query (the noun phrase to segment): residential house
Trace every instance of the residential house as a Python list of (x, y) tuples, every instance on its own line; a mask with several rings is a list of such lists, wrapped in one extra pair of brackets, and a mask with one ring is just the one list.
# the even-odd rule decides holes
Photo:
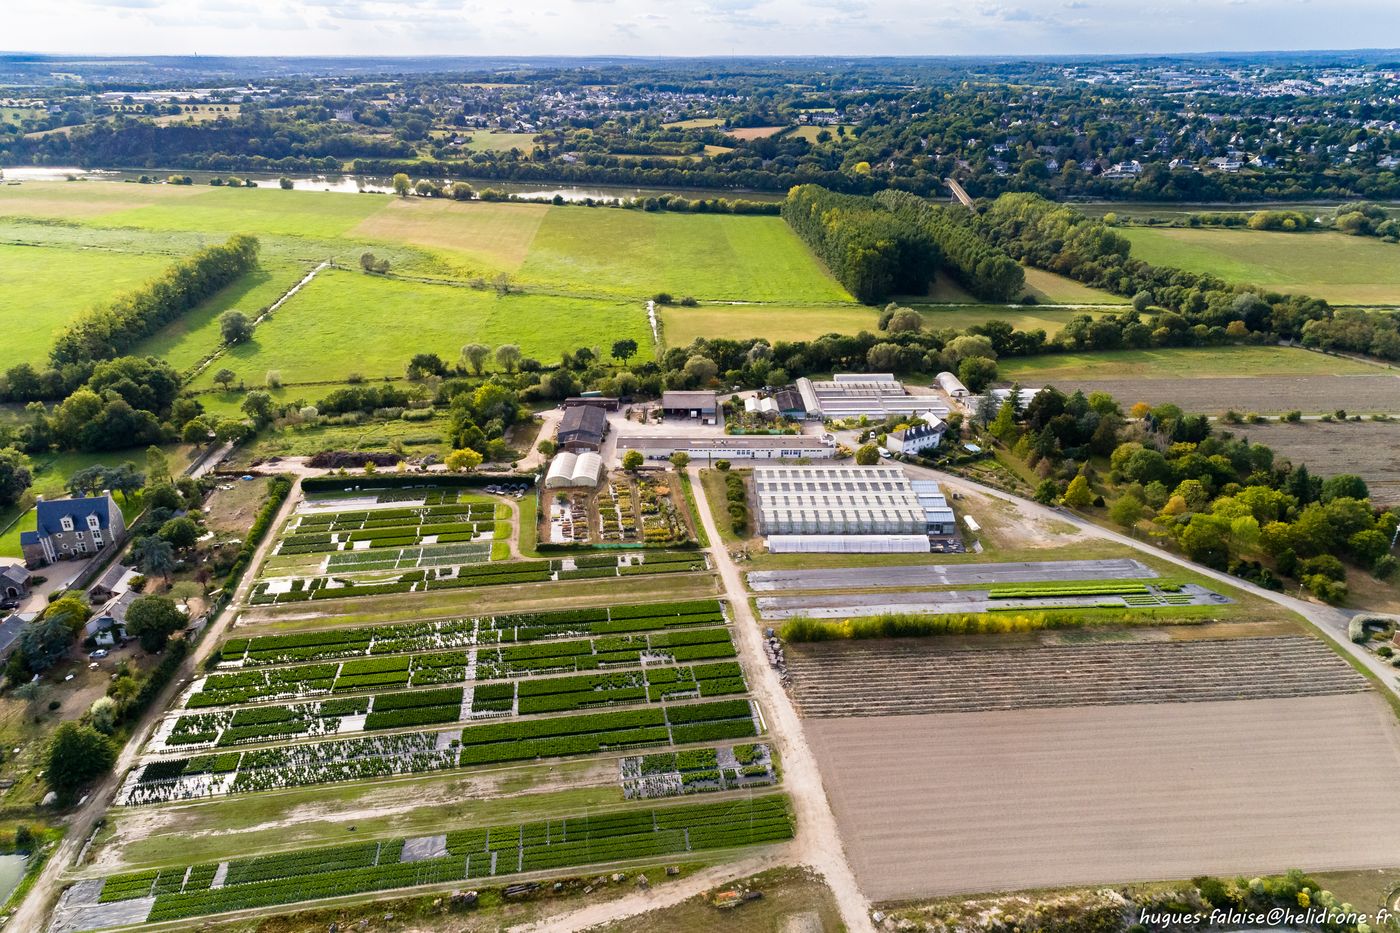
[(58, 560), (84, 559), (114, 545), (123, 538), (126, 528), (122, 513), (108, 490), (97, 496), (55, 500), (40, 499), (36, 504), (36, 530), (21, 533), (21, 549), (26, 564), (31, 567), (43, 566)]
[(29, 595), (31, 574), (23, 564), (14, 563), (0, 566), (0, 605), (8, 604), (17, 604)]
[(941, 443), (947, 428), (946, 423), (935, 417), (931, 421), (922, 421), (907, 428), (889, 432), (886, 436), (886, 447), (891, 453), (906, 455), (919, 455), (936, 447)]

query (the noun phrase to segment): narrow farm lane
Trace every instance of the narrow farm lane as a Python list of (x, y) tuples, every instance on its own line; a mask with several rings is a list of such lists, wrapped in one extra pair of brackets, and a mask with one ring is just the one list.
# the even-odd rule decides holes
[(719, 574), (734, 617), (734, 638), (751, 692), (759, 702), (769, 730), (769, 739), (778, 749), (783, 767), (783, 783), (793, 802), (796, 818), (795, 859), (819, 872), (833, 892), (847, 930), (857, 933), (875, 930), (870, 917), (871, 905), (859, 888), (847, 857), (814, 755), (806, 739), (799, 716), (773, 668), (766, 661), (759, 622), (754, 617), (740, 569), (734, 564), (716, 526), (698, 467), (689, 468), (700, 520), (710, 541), (708, 553)]
[(934, 479), (950, 492), (970, 489), (1013, 504), (1026, 516), (1064, 522), (1091, 536), (1111, 541), (1160, 558), (1272, 602), (1303, 617), (1326, 637), (1335, 643), (1377, 677), (1387, 690), (1400, 697), (1400, 684), (1394, 670), (1367, 651), (1351, 642), (1348, 636), (1348, 622), (1355, 612), (1319, 604), (1261, 587), (1232, 575), (1197, 564), (1182, 556), (1096, 524), (1063, 509), (1048, 507), (1014, 494), (937, 470), (906, 464), (904, 468), (910, 477)]
[(171, 680), (145, 711), (122, 748), (110, 774), (88, 793), (86, 800), (68, 819), (68, 829), (57, 849), (42, 868), (33, 886), (12, 917), (8, 926), (13, 930), (36, 931), (45, 929), (49, 915), (67, 878), (98, 822), (105, 814), (121, 785), (122, 778), (135, 764), (155, 725), (159, 723), (175, 695), (186, 685), (201, 663), (214, 649), (233, 620), (252, 586), (256, 571), (277, 539), (274, 532), (288, 516), (300, 497), (300, 479), (297, 479), (238, 587), (233, 600), (208, 627), (200, 642)]

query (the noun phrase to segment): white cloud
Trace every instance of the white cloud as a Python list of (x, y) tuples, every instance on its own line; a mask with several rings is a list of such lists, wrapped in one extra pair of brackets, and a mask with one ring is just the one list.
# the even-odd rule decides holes
[(4, 45), (21, 50), (89, 54), (265, 54), (270, 55), (567, 54), (837, 54), (842, 55), (1037, 54), (1372, 47), (1380, 37), (1400, 35), (1400, 5), (1391, 0), (1267, 0), (1179, 0), (1158, 14), (1139, 6), (1130, 16), (1102, 15), (1111, 8), (1096, 0), (880, 0), (693, 0), (664, 4), (649, 0), (53, 0), (22, 2), (5, 3)]

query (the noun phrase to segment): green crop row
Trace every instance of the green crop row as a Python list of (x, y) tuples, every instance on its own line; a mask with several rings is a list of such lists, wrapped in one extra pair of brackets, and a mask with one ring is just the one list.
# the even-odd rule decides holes
[(512, 874), (518, 872), (616, 862), (695, 851), (755, 845), (790, 839), (794, 830), (785, 796), (773, 795), (717, 804), (685, 805), (621, 813), (448, 833), (448, 856), (413, 862), (391, 860), (402, 851), (403, 839), (376, 848), (372, 845), (303, 850), (296, 854), (231, 862), (225, 886), (218, 888), (159, 894), (147, 920), (152, 922), (180, 920), (198, 916), (356, 894)]

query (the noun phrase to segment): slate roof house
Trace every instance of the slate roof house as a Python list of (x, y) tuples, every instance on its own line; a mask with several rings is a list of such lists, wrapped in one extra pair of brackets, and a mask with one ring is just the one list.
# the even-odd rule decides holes
[(27, 568), (20, 564), (0, 565), (0, 605), (10, 602), (16, 603), (29, 595), (31, 575)]
[(40, 499), (36, 504), (36, 531), (21, 533), (21, 548), (25, 562), (31, 567), (43, 566), (58, 560), (79, 559), (98, 553), (122, 539), (126, 530), (123, 515), (108, 491), (98, 496), (55, 500)]

